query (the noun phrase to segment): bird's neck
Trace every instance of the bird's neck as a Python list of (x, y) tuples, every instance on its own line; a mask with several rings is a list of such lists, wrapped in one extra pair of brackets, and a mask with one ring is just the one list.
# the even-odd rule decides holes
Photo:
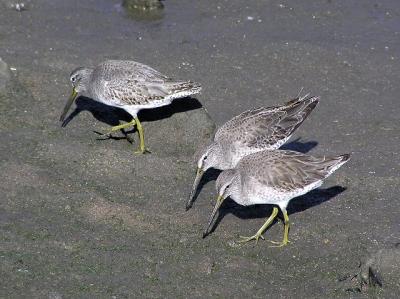
[(86, 69), (84, 75), (81, 80), (82, 80), (81, 82), (80, 95), (88, 97), (92, 97), (90, 88), (91, 84), (93, 69)]
[(243, 200), (244, 199), (241, 193), (241, 178), (239, 173), (238, 172), (235, 176), (235, 177), (230, 185), (230, 188), (229, 193), (232, 200), (239, 204), (244, 205)]

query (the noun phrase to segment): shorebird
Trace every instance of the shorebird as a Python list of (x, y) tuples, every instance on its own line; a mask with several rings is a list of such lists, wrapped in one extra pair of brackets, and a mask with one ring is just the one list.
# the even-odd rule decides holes
[(278, 148), (284, 144), (309, 115), (317, 105), (319, 101), (319, 97), (310, 97), (306, 96), (292, 100), (280, 106), (268, 107), (263, 107), (246, 111), (234, 117), (218, 129), (211, 144), (199, 149), (196, 154), (197, 160), (197, 170), (196, 175), (190, 195), (186, 205), (187, 210), (192, 206), (195, 193), (202, 176), (207, 169), (212, 168), (223, 170), (227, 169), (234, 168), (241, 158), (247, 155), (264, 150), (273, 150)]
[(286, 208), (290, 200), (296, 197), (303, 195), (312, 190), (319, 187), (327, 177), (349, 160), (350, 155), (346, 154), (338, 156), (328, 157), (316, 157), (292, 151), (282, 150), (265, 150), (244, 157), (238, 164), (236, 168), (225, 170), (219, 176), (216, 182), (216, 187), (218, 194), (217, 201), (209, 220), (208, 226), (204, 232), (203, 237), (207, 235), (216, 213), (223, 202), (228, 197), (232, 198), (236, 203), (245, 206), (260, 204), (270, 204), (275, 205), (271, 215), (260, 229), (253, 236), (247, 237), (241, 237), (241, 242), (247, 242), (254, 239), (257, 242), (259, 238), (263, 238), (262, 233), (271, 225), (278, 213), (277, 205), (283, 214), (284, 224), (284, 234), (282, 242), (272, 242), (282, 247), (288, 243), (289, 223), (289, 218)]
[(143, 153), (147, 152), (144, 141), (143, 128), (137, 116), (138, 112), (143, 109), (149, 109), (164, 106), (170, 104), (174, 99), (193, 95), (198, 93), (202, 90), (200, 84), (189, 81), (176, 81), (162, 74), (149, 66), (134, 61), (108, 60), (92, 68), (79, 67), (71, 73), (70, 78), (73, 88), (72, 93), (65, 106), (59, 121), (64, 121), (66, 115), (71, 105), (79, 95), (83, 95), (110, 106), (119, 107), (128, 112), (133, 118), (131, 122), (112, 127), (111, 130), (103, 135), (108, 135), (115, 131), (136, 125), (140, 141), (139, 150), (135, 153)]

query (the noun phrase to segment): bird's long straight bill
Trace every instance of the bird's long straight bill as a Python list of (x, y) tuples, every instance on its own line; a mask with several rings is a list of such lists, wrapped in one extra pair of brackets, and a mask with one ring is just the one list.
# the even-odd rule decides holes
[(191, 191), (189, 198), (186, 204), (186, 208), (187, 210), (192, 206), (192, 202), (194, 198), (197, 188), (201, 180), (202, 176), (204, 172), (201, 168), (198, 168), (196, 174), (196, 175)]
[(211, 216), (210, 216), (208, 224), (203, 234), (203, 238), (205, 238), (207, 236), (210, 227), (213, 222), (215, 215), (222, 204), (224, 200), (225, 199), (221, 196), (218, 196), (217, 201), (212, 212)]
[(66, 103), (65, 107), (64, 107), (62, 115), (60, 117), (60, 121), (64, 121), (65, 117), (69, 110), (71, 106), (77, 97), (78, 94), (77, 93), (74, 87), (71, 94), (71, 95)]

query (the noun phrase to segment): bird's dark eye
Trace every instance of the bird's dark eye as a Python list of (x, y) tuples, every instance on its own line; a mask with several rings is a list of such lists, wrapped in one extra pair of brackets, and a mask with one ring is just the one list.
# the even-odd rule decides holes
[(77, 81), (76, 80), (76, 77), (72, 77), (71, 80), (73, 82)]
[(205, 160), (203, 161), (207, 160), (207, 156), (204, 156), (203, 160)]
[(230, 185), (228, 185), (227, 184), (226, 189), (229, 189)]

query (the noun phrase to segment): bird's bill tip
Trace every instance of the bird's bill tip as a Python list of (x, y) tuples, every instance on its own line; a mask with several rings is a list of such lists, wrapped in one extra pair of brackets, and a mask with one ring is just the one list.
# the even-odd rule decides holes
[(62, 122), (64, 122), (66, 114), (67, 114), (71, 106), (77, 97), (78, 94), (75, 88), (73, 88), (72, 92), (64, 107), (64, 108), (59, 120)]
[(189, 198), (186, 204), (186, 211), (190, 209), (192, 207), (197, 187), (200, 182), (202, 175), (204, 172), (204, 170), (202, 168), (198, 167), (196, 172), (196, 176), (190, 193)]
[(207, 226), (205, 230), (204, 229), (203, 238), (204, 238), (208, 235), (209, 231), (210, 228), (212, 224), (216, 214), (222, 204), (224, 200), (224, 198), (220, 195), (218, 195), (216, 204), (215, 205), (211, 215), (209, 219), (208, 225)]
[(191, 196), (186, 204), (185, 209), (187, 212), (192, 206), (192, 198)]

